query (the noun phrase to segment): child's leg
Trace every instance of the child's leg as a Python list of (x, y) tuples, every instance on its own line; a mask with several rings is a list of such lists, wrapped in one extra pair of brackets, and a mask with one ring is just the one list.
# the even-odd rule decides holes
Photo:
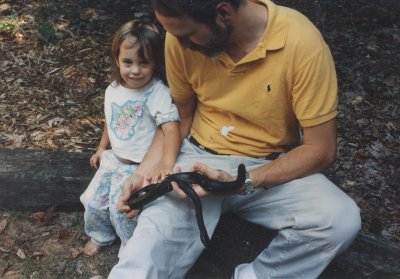
[(85, 208), (84, 218), (85, 224), (85, 231), (91, 239), (85, 247), (84, 252), (89, 255), (93, 254), (90, 250), (96, 250), (94, 254), (98, 252), (99, 247), (109, 245), (115, 240), (116, 236), (114, 229), (110, 220), (109, 203), (109, 197), (111, 181), (116, 169), (116, 165), (111, 150), (103, 151), (102, 159), (98, 170), (85, 192), (81, 196), (81, 201)]
[(132, 219), (128, 219), (125, 214), (119, 212), (116, 207), (121, 190), (124, 182), (127, 177), (133, 174), (136, 170), (137, 166), (135, 165), (125, 165), (120, 167), (114, 176), (111, 184), (110, 197), (110, 215), (112, 223), (117, 234), (120, 238), (122, 247), (124, 246), (128, 240), (132, 235), (137, 223), (137, 216)]

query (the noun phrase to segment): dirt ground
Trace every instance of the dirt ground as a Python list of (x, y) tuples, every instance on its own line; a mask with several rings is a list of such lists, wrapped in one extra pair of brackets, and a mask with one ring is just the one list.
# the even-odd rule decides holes
[[(95, 149), (101, 136), (103, 93), (108, 83), (111, 61), (109, 56), (111, 37), (120, 24), (135, 17), (155, 21), (146, 1), (35, 0), (31, 1), (19, 0), (10, 1), (0, 0), (0, 148), (16, 148), (58, 150), (80, 152)], [(400, 208), (399, 204), (400, 152), (399, 90), (400, 86), (400, 2), (396, 0), (312, 1), (281, 0), (275, 2), (296, 8), (308, 16), (320, 29), (331, 49), (336, 63), (339, 85), (338, 144), (338, 159), (334, 166), (326, 171), (326, 175), (355, 200), (361, 209), (363, 226), (363, 233), (378, 236), (395, 243), (400, 243)], [(83, 231), (82, 212), (56, 212), (51, 208), (44, 212), (10, 212), (0, 206), (0, 278), (106, 278), (109, 271), (116, 261), (118, 242), (94, 258), (84, 257), (78, 249), (88, 240)]]

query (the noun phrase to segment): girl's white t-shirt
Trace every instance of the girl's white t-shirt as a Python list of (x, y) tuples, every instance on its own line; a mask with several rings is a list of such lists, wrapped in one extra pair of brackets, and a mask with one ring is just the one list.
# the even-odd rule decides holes
[(140, 163), (149, 148), (151, 144), (156, 130), (158, 126), (171, 121), (179, 121), (179, 115), (176, 107), (173, 103), (168, 88), (159, 80), (153, 80), (147, 85), (139, 89), (129, 89), (113, 82), (107, 88), (105, 93), (104, 108), (108, 134), (113, 152), (119, 157), (125, 159)]

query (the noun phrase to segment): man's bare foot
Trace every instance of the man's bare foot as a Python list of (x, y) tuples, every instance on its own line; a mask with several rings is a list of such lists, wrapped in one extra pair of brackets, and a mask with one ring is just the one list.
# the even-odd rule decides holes
[(87, 256), (88, 256), (92, 257), (96, 255), (100, 252), (101, 248), (102, 247), (94, 243), (93, 243), (90, 239), (82, 249), (82, 252)]

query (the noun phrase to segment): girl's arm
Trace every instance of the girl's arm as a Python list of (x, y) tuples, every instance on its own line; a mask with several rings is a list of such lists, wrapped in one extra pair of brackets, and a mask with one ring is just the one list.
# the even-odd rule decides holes
[(163, 151), (159, 166), (157, 170), (153, 176), (152, 175), (151, 183), (155, 183), (160, 179), (158, 178), (164, 179), (166, 175), (171, 174), (176, 160), (177, 154), (179, 150), (181, 140), (180, 131), (180, 123), (176, 121), (168, 122), (161, 125), (161, 127), (164, 137), (163, 147)]
[(98, 163), (101, 159), (101, 154), (102, 156), (103, 151), (109, 148), (110, 142), (108, 135), (108, 129), (106, 124), (104, 121), (104, 126), (102, 136), (98, 147), (96, 153), (91, 156), (90, 160), (90, 164), (92, 167), (97, 169), (98, 167)]
[(181, 118), (180, 126), (181, 140), (182, 140), (188, 136), (190, 132), (195, 111), (197, 106), (197, 102), (196, 95), (194, 95), (190, 98), (185, 100), (175, 100), (174, 98), (174, 102), (178, 110), (180, 118)]
[(158, 128), (155, 134), (151, 145), (144, 158), (141, 163), (133, 174), (126, 178), (123, 184), (118, 200), (117, 204), (117, 208), (120, 212), (125, 213), (128, 218), (131, 218), (137, 215), (140, 212), (137, 210), (131, 210), (127, 203), (128, 200), (132, 193), (138, 190), (144, 186), (150, 183), (150, 179), (149, 174), (153, 173), (155, 168), (158, 166), (162, 156), (164, 147), (164, 135), (162, 129)]

